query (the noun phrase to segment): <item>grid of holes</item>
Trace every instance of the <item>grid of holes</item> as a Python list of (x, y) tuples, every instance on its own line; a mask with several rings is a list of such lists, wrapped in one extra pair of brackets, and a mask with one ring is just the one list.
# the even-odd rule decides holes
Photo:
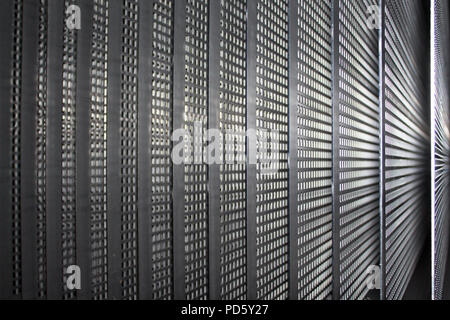
[(47, 294), (47, 252), (46, 248), (47, 244), (46, 239), (46, 154), (47, 124), (47, 53), (48, 46), (47, 44), (48, 20), (48, 5), (47, 0), (39, 0), (39, 7), (38, 64), (38, 83), (37, 98), (36, 121), (36, 181), (37, 213), (37, 283), (37, 294), (38, 298), (45, 298)]
[(107, 251), (108, 242), (107, 237), (107, 194), (106, 181), (107, 119), (107, 81), (108, 75), (107, 71), (108, 55), (108, 10), (109, 0), (94, 0), (93, 7), (93, 27), (92, 50), (91, 73), (91, 99), (90, 122), (90, 202), (91, 224), (91, 253), (92, 295), (94, 299), (107, 299), (108, 264)]
[(153, 299), (171, 299), (173, 294), (172, 289), (173, 266), (172, 225), (172, 170), (171, 157), (172, 111), (173, 71), (172, 65), (173, 61), (173, 38), (174, 26), (173, 22), (174, 0), (155, 0), (153, 4), (153, 26), (152, 77), (151, 146), (151, 181), (152, 243), (152, 249), (153, 255), (152, 259), (153, 295)]
[(376, 0), (355, 1), (349, 0), (339, 1), (340, 18), (339, 23), (339, 100), (339, 194), (340, 280), (340, 298), (345, 299), (363, 299), (369, 290), (366, 284), (368, 266), (379, 264), (379, 121), (378, 76), (378, 30), (366, 27), (367, 8), (378, 5)]
[(417, 263), (426, 232), (426, 206), (426, 189), (422, 186), (427, 185), (428, 157), (430, 148), (429, 139), (429, 116), (427, 110), (428, 105), (425, 82), (428, 77), (426, 69), (427, 61), (426, 46), (423, 46), (427, 38), (422, 3), (418, 0), (412, 1), (387, 1), (386, 6), (386, 43), (385, 84), (386, 96), (384, 117), (386, 129), (385, 147), (386, 151), (385, 159), (386, 171), (385, 191), (386, 199), (385, 225), (386, 231), (386, 297), (391, 300), (402, 298)]
[[(62, 260), (63, 270), (65, 270), (70, 266), (76, 264), (76, 240), (75, 236), (76, 224), (76, 195), (75, 191), (76, 183), (75, 179), (76, 165), (76, 156), (75, 152), (76, 142), (76, 75), (77, 58), (76, 56), (77, 42), (77, 36), (76, 31), (69, 29), (64, 23), (63, 63), (62, 126), (62, 217), (61, 221), (62, 225)], [(65, 284), (67, 279), (67, 275), (64, 275), (64, 299), (72, 299), (76, 297), (76, 292), (69, 290)], [(65, 8), (67, 8), (75, 2), (72, 0), (65, 0)]]
[(14, 22), (13, 34), (12, 59), (13, 61), (11, 73), (12, 92), (11, 93), (11, 123), (10, 121), (11, 131), (11, 192), (12, 200), (11, 204), (12, 220), (12, 244), (13, 290), (12, 294), (18, 296), (22, 294), (22, 277), (21, 256), (22, 252), (21, 247), (21, 179), (20, 166), (21, 158), (20, 154), (21, 136), (21, 111), (22, 61), (23, 19), (23, 0), (16, 0), (14, 3), (13, 24)]
[[(226, 137), (225, 154), (233, 156), (230, 158), (226, 157), (220, 166), (220, 229), (221, 279), (221, 298), (228, 300), (246, 299), (246, 168), (245, 163), (246, 149), (245, 145), (246, 115), (246, 43), (247, 33), (246, 20), (247, 0), (242, 0), (221, 1), (220, 12), (220, 86), (219, 90), (220, 102), (219, 128)], [(243, 133), (240, 135), (233, 135), (232, 144), (228, 144), (229, 140), (226, 136), (227, 132)]]
[(313, 2), (309, 0), (297, 0), (299, 9), (297, 22), (298, 34), (298, 51), (296, 61), (299, 70), (297, 87), (298, 117), (296, 125), (298, 134), (297, 145), (298, 160), (297, 207), (298, 240), (299, 246), (297, 251), (298, 265), (298, 291), (298, 299), (315, 299), (322, 300), (331, 297), (332, 283), (332, 110), (331, 21), (331, 0), (322, 0)]
[[(257, 136), (258, 140), (257, 165), (257, 271), (257, 298), (270, 300), (279, 299), (287, 299), (288, 295), (288, 130), (288, 39), (288, 0), (258, 0), (257, 5), (257, 36), (256, 105)], [(273, 150), (278, 150), (279, 154), (274, 158), (272, 163), (276, 173), (268, 172), (267, 162)], [(280, 141), (274, 143), (269, 136), (269, 132), (277, 134)]]
[(435, 299), (441, 300), (443, 295), (443, 289), (447, 258), (448, 254), (449, 222), (449, 205), (448, 201), (449, 189), (449, 162), (450, 146), (449, 127), (450, 129), (449, 117), (448, 81), (446, 77), (446, 60), (444, 52), (448, 50), (448, 31), (444, 28), (448, 28), (448, 17), (444, 15), (448, 12), (448, 6), (446, 2), (437, 0), (435, 3), (435, 25), (430, 27), (435, 28), (435, 37), (434, 41), (435, 53), (434, 59), (435, 75), (434, 82), (435, 90), (433, 98), (435, 102), (435, 137), (436, 139), (433, 152), (435, 153), (435, 223), (434, 227), (435, 237), (435, 255), (434, 286)]
[(121, 211), (122, 215), (121, 220), (122, 224), (121, 229), (122, 273), (122, 293), (124, 299), (137, 299), (137, 270), (138, 266), (137, 257), (137, 113), (137, 90), (138, 80), (137, 76), (138, 60), (138, 0), (122, 0), (123, 7), (122, 26), (122, 51), (121, 60), (122, 64), (121, 87), (120, 127), (121, 143)]
[[(208, 205), (208, 192), (207, 188), (208, 178), (208, 166), (202, 163), (202, 156), (198, 154), (194, 164), (185, 164), (185, 292), (188, 300), (208, 299)], [(185, 130), (194, 138), (194, 130), (198, 133), (194, 123), (201, 123), (203, 131), (207, 128), (208, 122), (208, 36), (209, 14), (209, 0), (187, 0), (186, 5), (185, 61)], [(205, 140), (196, 142), (205, 145)]]

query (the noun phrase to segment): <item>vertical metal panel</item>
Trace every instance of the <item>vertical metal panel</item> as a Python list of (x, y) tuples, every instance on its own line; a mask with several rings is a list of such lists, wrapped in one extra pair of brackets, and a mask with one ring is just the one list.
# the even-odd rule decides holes
[[(208, 159), (209, 169), (208, 173), (209, 177), (209, 190), (208, 202), (209, 218), (209, 227), (208, 231), (209, 239), (209, 247), (208, 251), (209, 257), (209, 300), (218, 300), (221, 296), (220, 291), (221, 287), (220, 278), (221, 272), (220, 239), (220, 221), (221, 217), (220, 204), (220, 168), (218, 163), (212, 163), (212, 159)], [(220, 104), (219, 99), (220, 95), (219, 90), (221, 89), (220, 82), (223, 78), (219, 76), (221, 59), (220, 52), (220, 43), (225, 40), (220, 37), (221, 30), (220, 26), (223, 21), (220, 21), (220, 14), (221, 4), (215, 0), (210, 3), (209, 16), (209, 70), (208, 97), (209, 102), (208, 109), (208, 129), (213, 130), (219, 129), (219, 110)], [(216, 142), (207, 140), (211, 143)]]
[(139, 13), (138, 0), (123, 0), (122, 7), (122, 24), (121, 66), (120, 129), (120, 160), (121, 212), (121, 278), (122, 293), (123, 299), (137, 299), (138, 293), (138, 271), (137, 206), (137, 154), (138, 98), (138, 42), (139, 38), (138, 19)]
[(21, 176), (22, 172), (21, 163), (22, 116), (23, 104), (22, 96), (23, 88), (23, 32), (24, 17), (23, 8), (23, 1), (18, 0), (14, 2), (13, 17), (14, 21), (13, 38), (11, 50), (13, 64), (11, 70), (11, 93), (10, 134), (11, 144), (10, 148), (11, 154), (10, 162), (11, 186), (11, 197), (12, 231), (12, 276), (13, 280), (12, 287), (12, 297), (19, 299), (22, 295), (23, 276), (22, 263), (22, 241), (21, 237), (23, 220), (22, 213), (22, 181)]
[(379, 114), (378, 91), (378, 31), (374, 28), (369, 28), (366, 22), (367, 18), (366, 13), (369, 7), (379, 5), (376, 0), (356, 1), (339, 1), (339, 20), (334, 23), (335, 46), (334, 51), (334, 83), (334, 157), (334, 209), (335, 235), (338, 239), (333, 246), (339, 246), (335, 268), (340, 268), (334, 280), (340, 291), (334, 295), (336, 299), (363, 299), (369, 290), (366, 283), (368, 266), (379, 264)]
[(449, 47), (449, 8), (448, 1), (434, 0), (431, 3), (431, 56), (431, 126), (431, 144), (432, 149), (431, 170), (432, 177), (431, 182), (432, 210), (432, 300), (439, 300), (443, 299), (444, 281), (448, 257), (449, 227), (449, 170), (450, 140), (449, 87), (448, 57)]
[[(288, 124), (289, 92), (288, 64), (289, 58), (288, 41), (288, 1), (284, 0), (270, 1), (262, 0), (257, 2), (256, 15), (256, 41), (257, 47), (256, 58), (256, 124), (258, 144), (257, 157), (256, 190), (256, 198), (257, 260), (256, 264), (257, 280), (257, 299), (280, 300), (288, 298), (288, 173), (288, 153), (289, 133)], [(274, 142), (275, 134), (278, 140)], [(273, 154), (276, 149), (279, 154)]]
[(0, 53), (0, 101), (5, 111), (0, 112), (0, 147), (2, 151), (0, 154), (0, 209), (2, 213), (2, 220), (0, 224), (0, 247), (2, 254), (2, 263), (0, 263), (0, 298), (5, 299), (10, 298), (12, 294), (12, 255), (13, 251), (12, 242), (12, 229), (11, 190), (12, 178), (10, 174), (11, 145), (11, 125), (10, 121), (11, 113), (11, 70), (13, 66), (12, 52), (12, 48), (14, 33), (14, 0), (7, 0), (2, 3), (2, 9), (0, 12), (0, 44), (3, 49)]
[(332, 2), (328, 0), (315, 1), (299, 0), (297, 4), (297, 14), (292, 19), (291, 41), (290, 46), (292, 51), (290, 70), (291, 78), (294, 82), (291, 86), (291, 128), (293, 137), (290, 152), (295, 158), (296, 163), (290, 163), (290, 173), (295, 182), (289, 187), (292, 196), (291, 218), (294, 236), (291, 240), (294, 252), (292, 258), (295, 262), (296, 282), (290, 284), (296, 286), (297, 293), (293, 299), (331, 299), (332, 287), (332, 139), (332, 33)]
[(379, 137), (380, 141), (380, 192), (380, 201), (379, 205), (380, 211), (380, 266), (381, 272), (380, 279), (381, 283), (380, 294), (380, 299), (382, 300), (386, 299), (386, 282), (384, 277), (386, 273), (385, 252), (386, 239), (385, 216), (386, 192), (385, 188), (386, 172), (385, 166), (386, 148), (385, 140), (386, 134), (386, 123), (384, 119), (384, 112), (386, 104), (385, 95), (385, 66), (386, 52), (385, 48), (386, 30), (386, 0), (380, 0), (379, 31), (379, 98), (380, 108), (379, 113), (380, 133)]
[[(174, 268), (174, 298), (178, 300), (182, 300), (186, 299), (184, 284), (185, 284), (184, 232), (185, 192), (184, 164), (174, 164), (173, 169), (173, 214)], [(174, 32), (174, 65), (173, 70), (174, 74), (173, 79), (173, 129), (176, 130), (184, 128), (185, 97), (184, 98), (185, 64), (185, 40), (186, 18), (186, 0), (174, 0), (175, 23)], [(173, 141), (174, 145), (180, 143), (180, 141)]]
[[(210, 185), (216, 177), (217, 190), (217, 228), (211, 236), (218, 244), (218, 253), (215, 257), (219, 273), (219, 294), (221, 299), (230, 300), (247, 299), (247, 271), (246, 267), (247, 257), (246, 164), (247, 151), (245, 138), (247, 109), (247, 79), (246, 75), (247, 57), (247, 0), (242, 0), (217, 2), (216, 15), (211, 17), (211, 29), (216, 26), (217, 35), (216, 39), (211, 35), (210, 40), (211, 46), (210, 59), (217, 59), (210, 62), (210, 68), (217, 68), (216, 72), (210, 71), (210, 80), (216, 73), (216, 96), (210, 95), (210, 105), (216, 101), (216, 115), (217, 127), (222, 134), (222, 150), (221, 163), (217, 167), (217, 177), (210, 176)], [(214, 121), (212, 115), (209, 121)]]
[(208, 124), (208, 77), (209, 1), (187, 0), (186, 2), (177, 1), (175, 7), (175, 15), (177, 19), (175, 29), (174, 110), (174, 130), (185, 129), (185, 138), (192, 137), (188, 142), (194, 156), (189, 155), (192, 162), (174, 166), (174, 180), (176, 184), (174, 191), (174, 211), (175, 219), (174, 224), (175, 240), (175, 298), (193, 300), (204, 299), (208, 298), (208, 167), (203, 161), (203, 154), (205, 143), (204, 137)]
[(108, 299), (121, 299), (122, 295), (121, 288), (121, 236), (121, 198), (120, 163), (120, 134), (121, 82), (121, 59), (122, 9), (122, 5), (121, 1), (109, 1), (109, 32), (108, 55), (108, 91), (107, 146), (107, 197), (108, 201), (107, 208), (108, 212), (107, 219), (108, 247)]
[(138, 277), (139, 299), (147, 300), (152, 297), (152, 275), (151, 256), (153, 258), (151, 238), (152, 240), (151, 219), (151, 187), (152, 169), (150, 161), (151, 153), (151, 144), (150, 140), (152, 129), (151, 121), (152, 75), (152, 67), (153, 61), (152, 50), (153, 23), (152, 19), (153, 13), (153, 1), (139, 1), (139, 50), (138, 73), (138, 141), (137, 145), (138, 151), (138, 188), (137, 192), (138, 204), (137, 210), (138, 214), (138, 271), (139, 269)]
[(47, 297), (50, 299), (62, 299), (63, 293), (63, 267), (62, 244), (62, 154), (61, 150), (62, 142), (62, 115), (63, 87), (63, 65), (62, 61), (63, 53), (63, 45), (64, 16), (65, 7), (63, 1), (54, 1), (48, 8), (48, 59), (49, 63), (48, 68), (48, 121), (46, 142), (47, 162), (47, 185), (46, 190), (47, 222), (47, 260)]
[[(62, 202), (61, 207), (62, 241), (62, 270), (59, 271), (63, 273), (63, 299), (73, 299), (77, 297), (77, 292), (68, 289), (65, 283), (69, 276), (64, 274), (68, 267), (77, 264), (76, 227), (76, 188), (77, 184), (76, 173), (76, 135), (77, 131), (76, 120), (77, 79), (78, 53), (77, 49), (78, 45), (78, 35), (77, 30), (70, 30), (65, 22), (63, 30), (63, 50), (62, 61), (63, 67), (62, 72), (63, 76), (62, 81), (62, 98), (61, 102), (62, 112), (61, 129), (62, 139), (60, 147), (62, 155), (61, 164), (62, 168), (61, 175), (62, 180), (61, 191)], [(71, 5), (75, 4), (75, 0), (64, 0), (64, 11)], [(64, 18), (68, 18), (69, 14), (64, 14)]]
[[(250, 153), (250, 147), (257, 142), (247, 136), (246, 148), (247, 148), (247, 203), (247, 287), (247, 299), (252, 300), (256, 300), (257, 296), (257, 278), (256, 280), (257, 267), (256, 256), (257, 252), (256, 241), (256, 195), (256, 163), (250, 161), (254, 155)], [(256, 134), (256, 73), (257, 37), (257, 1), (249, 1), (247, 9), (247, 111), (246, 115), (247, 129), (248, 133)]]
[(289, 161), (289, 241), (289, 300), (297, 300), (299, 293), (298, 255), (299, 251), (298, 230), (298, 218), (297, 214), (298, 210), (297, 202), (298, 196), (298, 171), (299, 165), (298, 161), (299, 157), (298, 150), (298, 126), (299, 122), (298, 115), (298, 88), (297, 90), (299, 74), (298, 53), (300, 43), (298, 30), (299, 22), (301, 21), (299, 7), (299, 1), (290, 1), (289, 4)]
[(246, 155), (245, 136), (247, 112), (246, 98), (247, 32), (247, 1), (235, 1), (221, 2), (211, 6), (210, 33), (210, 83), (216, 87), (211, 89), (210, 106), (214, 106), (217, 110), (210, 110), (210, 123), (215, 122), (214, 128), (219, 129), (222, 135), (220, 144), (221, 148), (220, 165), (212, 165), (215, 176), (210, 176), (210, 186), (216, 186), (215, 202), (209, 203), (210, 211), (218, 213), (217, 220), (209, 222), (216, 225), (215, 235), (211, 234), (211, 241), (216, 242), (217, 250), (215, 255), (210, 257), (212, 272), (218, 272), (217, 278), (218, 284), (218, 296), (222, 299), (245, 299), (247, 295), (247, 246), (246, 177), (245, 159)]
[(91, 285), (90, 236), (91, 221), (90, 218), (89, 193), (90, 189), (89, 170), (89, 133), (91, 92), (90, 79), (92, 34), (93, 28), (93, 3), (88, 0), (81, 0), (79, 3), (82, 14), (81, 29), (78, 33), (77, 54), (78, 58), (77, 65), (77, 76), (75, 106), (76, 104), (76, 118), (75, 125), (77, 129), (75, 135), (76, 171), (75, 175), (76, 185), (76, 241), (77, 255), (76, 263), (80, 268), (82, 272), (81, 283), (81, 289), (78, 293), (78, 298), (86, 300), (91, 298), (90, 285)]
[(426, 92), (428, 48), (422, 44), (427, 42), (427, 32), (428, 24), (422, 1), (396, 1), (388, 0), (386, 4), (385, 63), (385, 107), (384, 111), (385, 131), (385, 204), (384, 221), (386, 232), (384, 260), (385, 266), (386, 298), (392, 300), (402, 298), (419, 259), (426, 235), (427, 207), (428, 188), (423, 186), (429, 185), (426, 181), (429, 177), (429, 159), (430, 145), (429, 122), (429, 104)]
[(48, 111), (48, 49), (48, 0), (39, 0), (38, 52), (37, 94), (36, 105), (36, 183), (36, 222), (37, 226), (36, 231), (36, 254), (37, 264), (36, 268), (37, 286), (37, 290), (36, 297), (41, 300), (47, 296), (47, 219), (47, 205), (46, 201), (47, 179), (47, 147), (48, 117), (47, 119)]
[(88, 175), (89, 181), (89, 213), (90, 225), (89, 230), (90, 246), (89, 251), (90, 255), (89, 270), (90, 277), (89, 290), (89, 297), (95, 300), (108, 299), (108, 213), (107, 180), (107, 140), (108, 132), (107, 128), (108, 122), (108, 56), (109, 50), (108, 46), (109, 28), (109, 0), (96, 0), (93, 2), (92, 15), (93, 23), (91, 41), (91, 58), (90, 65), (91, 69), (90, 86), (89, 136), (89, 171)]
[(173, 247), (174, 233), (173, 225), (174, 219), (172, 189), (173, 191), (173, 172), (171, 155), (172, 145), (171, 137), (173, 124), (173, 99), (174, 87), (173, 83), (174, 23), (174, 8), (175, 4), (173, 0), (154, 0), (152, 7), (152, 45), (151, 57), (152, 61), (151, 84), (151, 114), (150, 121), (151, 134), (150, 147), (151, 177), (150, 181), (151, 203), (151, 249), (150, 247), (152, 265), (153, 299), (173, 299), (174, 255)]
[(340, 198), (339, 178), (339, 154), (338, 150), (339, 142), (339, 83), (337, 80), (339, 76), (339, 20), (340, 0), (333, 0), (332, 7), (332, 143), (332, 195), (333, 201), (332, 218), (332, 231), (333, 235), (332, 240), (332, 270), (333, 274), (332, 287), (332, 296), (333, 300), (340, 300), (340, 279), (341, 275), (340, 268), (340, 230), (339, 207), (339, 202), (335, 200)]
[(116, 299), (136, 299), (138, 294), (137, 281), (138, 276), (137, 233), (137, 159), (138, 75), (138, 1), (124, 0), (119, 3), (115, 1), (110, 3), (110, 35), (108, 63), (110, 67), (108, 71), (108, 107), (108, 164), (108, 231), (108, 263), (110, 267), (108, 272), (109, 284), (109, 298)]
[[(186, 0), (186, 28), (184, 41), (185, 45), (185, 81), (184, 85), (185, 119), (183, 129), (193, 137), (191, 145), (193, 152), (193, 163), (184, 165), (185, 195), (184, 229), (185, 239), (185, 286), (186, 296), (188, 300), (208, 299), (208, 171), (208, 167), (203, 161), (203, 153), (205, 145), (205, 133), (208, 123), (208, 48), (209, 36), (208, 32), (209, 20), (209, 0)], [(200, 146), (199, 154), (196, 153), (196, 144)], [(195, 136), (202, 133), (202, 137)], [(198, 124), (202, 128), (197, 128)]]
[(21, 205), (22, 227), (21, 233), (22, 255), (22, 297), (25, 299), (32, 299), (36, 297), (37, 281), (37, 263), (36, 256), (37, 234), (36, 185), (35, 167), (36, 163), (36, 124), (35, 120), (36, 110), (37, 88), (37, 81), (38, 61), (37, 57), (38, 51), (38, 26), (39, 20), (38, 2), (27, 0), (23, 4), (23, 11), (26, 18), (23, 22), (23, 50), (22, 61), (23, 69), (22, 76), (23, 82), (21, 120), (21, 147), (20, 145), (21, 161), (20, 165), (21, 171)]

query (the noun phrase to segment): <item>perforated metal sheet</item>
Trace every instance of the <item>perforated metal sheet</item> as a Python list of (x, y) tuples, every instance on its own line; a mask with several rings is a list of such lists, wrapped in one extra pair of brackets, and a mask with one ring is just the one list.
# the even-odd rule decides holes
[[(220, 43), (219, 124), (219, 128), (224, 135), (224, 141), (226, 145), (222, 159), (224, 163), (220, 166), (220, 257), (220, 297), (227, 300), (246, 299), (247, 291), (247, 279), (246, 264), (247, 260), (246, 241), (247, 234), (246, 223), (247, 212), (246, 207), (246, 170), (245, 159), (246, 155), (245, 140), (247, 102), (246, 93), (247, 23), (246, 19), (247, 5), (247, 0), (220, 1)], [(227, 137), (227, 132), (233, 132), (232, 137)], [(232, 140), (232, 145), (228, 144)]]
[(12, 231), (12, 269), (13, 285), (11, 295), (20, 297), (22, 293), (22, 270), (21, 227), (22, 223), (21, 218), (21, 121), (22, 99), (21, 95), (22, 91), (22, 60), (23, 14), (23, 4), (21, 0), (14, 1), (13, 24), (13, 39), (11, 51), (12, 56), (11, 83), (10, 128), (11, 159), (10, 158), (11, 178), (11, 185)]
[(334, 10), (339, 9), (339, 13), (335, 13), (335, 19), (334, 48), (334, 120), (333, 124), (334, 136), (334, 204), (335, 240), (334, 247), (336, 251), (335, 264), (336, 276), (334, 280), (335, 298), (344, 299), (363, 299), (369, 290), (366, 282), (368, 266), (379, 264), (379, 212), (378, 208), (379, 192), (379, 114), (378, 91), (378, 30), (368, 28), (365, 22), (367, 18), (367, 8), (379, 4), (374, 0), (361, 1), (343, 0), (335, 2)]
[[(288, 295), (288, 111), (288, 58), (288, 0), (258, 0), (257, 5), (257, 25), (256, 42), (257, 46), (256, 67), (256, 128), (259, 141), (267, 141), (266, 152), (259, 146), (257, 154), (256, 197), (256, 218), (257, 248), (256, 257), (257, 299), (286, 299)], [(266, 160), (272, 157), (271, 150), (279, 150), (276, 168), (277, 173), (268, 173)], [(272, 140), (268, 138), (267, 133), (276, 131), (279, 135), (278, 145), (272, 145)]]
[[(76, 265), (76, 241), (75, 237), (76, 227), (76, 194), (75, 196), (76, 184), (75, 174), (76, 166), (75, 152), (76, 138), (76, 88), (77, 46), (77, 35), (75, 30), (71, 30), (65, 25), (64, 30), (63, 57), (63, 79), (62, 124), (62, 205), (61, 213), (62, 215), (62, 245), (63, 273), (69, 266)], [(69, 291), (63, 283), (64, 299), (73, 299), (76, 295), (76, 291)], [(65, 0), (65, 6), (66, 8), (75, 3), (73, 0)], [(68, 277), (64, 276), (64, 283)]]
[(38, 274), (37, 297), (42, 299), (46, 297), (47, 265), (47, 250), (46, 227), (47, 206), (46, 203), (46, 176), (47, 156), (46, 157), (47, 144), (47, 49), (48, 15), (47, 0), (39, 0), (39, 31), (38, 54), (38, 87), (36, 117), (36, 176), (37, 218), (37, 272)]
[(427, 49), (424, 45), (427, 41), (427, 19), (422, 1), (412, 0), (395, 1), (390, 0), (386, 2), (385, 61), (384, 69), (385, 97), (383, 114), (385, 134), (385, 152), (384, 156), (385, 174), (385, 196), (383, 225), (385, 229), (385, 237), (382, 245), (385, 269), (384, 280), (386, 286), (384, 297), (388, 299), (402, 299), (419, 259), (427, 232), (428, 208), (427, 196), (429, 188), (429, 157), (430, 147), (428, 98), (426, 93), (427, 69)]
[(107, 68), (108, 60), (109, 14), (109, 0), (95, 0), (93, 7), (93, 27), (91, 67), (92, 71), (91, 82), (91, 93), (90, 97), (91, 101), (90, 126), (90, 204), (91, 222), (90, 239), (91, 243), (92, 293), (93, 299), (108, 299), (108, 249), (107, 226), (107, 179), (106, 175), (107, 165), (106, 160), (107, 138), (108, 88), (107, 89), (108, 72)]
[(449, 88), (448, 58), (449, 46), (449, 22), (448, 18), (449, 10), (448, 1), (433, 0), (431, 4), (431, 48), (431, 86), (432, 98), (431, 112), (432, 172), (432, 241), (432, 245), (433, 299), (439, 300), (443, 298), (445, 272), (448, 255), (449, 230), (449, 171), (450, 137)]
[[(379, 264), (379, 233), (382, 238), (383, 298), (400, 300), (410, 280), (426, 235), (430, 144), (427, 87), (427, 12), (422, 0), (218, 0), (94, 0), (90, 1), (2, 0), (0, 41), (5, 50), (0, 53), (0, 100), (6, 106), (1, 112), (0, 193), (1, 218), (0, 297), (56, 299), (268, 299), (363, 299), (367, 293), (367, 266)], [(448, 83), (443, 54), (448, 37), (442, 29), (447, 23), (448, 4), (434, 0), (435, 19), (433, 135), (434, 157), (434, 298), (440, 298), (448, 243)], [(226, 147), (222, 165), (205, 165), (203, 155), (197, 153), (196, 164), (175, 165), (171, 161), (173, 131), (184, 127), (194, 136), (195, 122), (201, 123), (203, 131), (217, 127), (223, 132), (257, 129), (257, 166), (246, 163), (251, 157), (251, 141), (240, 134)], [(385, 3), (383, 53), (378, 50), (379, 31), (367, 27), (368, 7)], [(64, 12), (71, 3), (82, 8), (82, 31), (69, 30)], [(67, 289), (65, 268), (79, 264), (82, 269), (82, 290)], [(267, 161), (279, 150), (275, 172), (267, 172)], [(278, 139), (264, 141), (270, 131), (279, 131)], [(205, 148), (208, 143), (204, 134), (200, 142)], [(379, 205), (383, 209), (380, 229)]]
[(123, 0), (122, 33), (122, 52), (121, 97), (120, 120), (120, 131), (121, 147), (120, 151), (121, 161), (120, 175), (121, 179), (121, 246), (122, 294), (125, 299), (137, 299), (137, 292), (137, 207), (137, 111), (137, 74), (138, 56), (137, 52), (138, 44), (138, 0)]
[(172, 65), (173, 59), (173, 35), (174, 29), (173, 16), (174, 4), (172, 0), (158, 0), (153, 2), (152, 87), (151, 136), (151, 215), (153, 266), (153, 299), (169, 299), (173, 297), (173, 263), (172, 208), (172, 166), (171, 161), (172, 143), (170, 138), (172, 133), (172, 119), (173, 69)]
[[(188, 300), (201, 299), (208, 299), (208, 192), (207, 188), (208, 182), (208, 166), (202, 162), (203, 154), (194, 155), (196, 164), (189, 164), (184, 166), (185, 182), (184, 192), (185, 210), (184, 214), (185, 220), (185, 292)], [(209, 0), (186, 0), (185, 64), (185, 84), (184, 88), (185, 110), (184, 128), (194, 138), (194, 131), (198, 130), (196, 123), (201, 125), (200, 131), (204, 132), (208, 127), (208, 43)], [(193, 142), (190, 150), (195, 150)], [(203, 139), (202, 144), (207, 142)]]
[(296, 29), (290, 32), (297, 34), (296, 43), (291, 43), (294, 49), (294, 63), (298, 72), (295, 76), (295, 91), (296, 105), (290, 108), (296, 108), (296, 116), (295, 123), (291, 123), (295, 128), (295, 150), (289, 150), (297, 156), (297, 171), (295, 175), (296, 189), (289, 192), (295, 192), (294, 210), (295, 214), (295, 240), (298, 245), (294, 254), (298, 268), (297, 283), (292, 284), (298, 287), (297, 299), (325, 299), (331, 297), (332, 285), (332, 94), (332, 67), (331, 16), (332, 2), (328, 0), (314, 1), (298, 0), (298, 14), (294, 15), (296, 19)]

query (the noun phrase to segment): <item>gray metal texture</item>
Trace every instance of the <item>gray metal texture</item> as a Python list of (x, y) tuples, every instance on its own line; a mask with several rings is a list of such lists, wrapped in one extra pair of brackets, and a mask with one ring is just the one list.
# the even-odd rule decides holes
[(367, 270), (370, 266), (379, 264), (379, 125), (378, 78), (378, 31), (374, 28), (369, 28), (366, 22), (367, 8), (378, 5), (377, 1), (336, 1), (333, 8), (333, 160), (333, 197), (334, 239), (333, 243), (334, 285), (333, 295), (335, 299), (363, 299), (368, 292), (367, 279)]
[(385, 53), (383, 83), (384, 94), (382, 104), (382, 124), (385, 135), (384, 140), (382, 159), (384, 167), (384, 190), (382, 226), (383, 230), (382, 248), (383, 282), (385, 287), (382, 293), (384, 299), (399, 299), (403, 297), (421, 254), (427, 234), (429, 207), (429, 194), (430, 128), (429, 121), (430, 117), (428, 87), (428, 47), (423, 45), (428, 42), (428, 28), (424, 28), (428, 22), (426, 5), (421, 1), (401, 1), (387, 0), (385, 4), (385, 19), (384, 23), (385, 35), (383, 44)]
[(431, 4), (431, 82), (432, 89), (431, 104), (431, 117), (432, 177), (431, 181), (432, 203), (432, 270), (433, 274), (432, 283), (433, 289), (432, 294), (435, 301), (443, 298), (445, 272), (448, 257), (449, 227), (449, 164), (450, 146), (449, 91), (449, 73), (447, 67), (450, 61), (448, 57), (449, 47), (449, 27), (448, 22), (449, 6), (448, 1), (433, 0)]
[(291, 2), (291, 37), (290, 48), (291, 52), (290, 63), (290, 129), (291, 133), (290, 146), (290, 188), (291, 202), (290, 206), (291, 226), (292, 269), (297, 270), (291, 276), (294, 283), (292, 299), (325, 299), (331, 297), (332, 289), (332, 206), (333, 202), (332, 191), (332, 85), (332, 0), (317, 1), (299, 0)]
[[(429, 12), (425, 2), (415, 0), (1, 0), (0, 9), (0, 145), (0, 299), (169, 299), (277, 300), (365, 299), (370, 291), (368, 267), (381, 265), (382, 299), (401, 299), (410, 280), (429, 230), (433, 230), (434, 298), (440, 298), (448, 246), (448, 73), (443, 52), (448, 51), (448, 3), (433, 0), (432, 73), (428, 68)], [(183, 138), (200, 133), (201, 150), (194, 154), (195, 162), (175, 162), (172, 154)], [(67, 288), (67, 268), (74, 264), (81, 268), (81, 291)], [(80, 7), (81, 30), (71, 29), (71, 4)], [(212, 142), (223, 148), (218, 162), (206, 163), (218, 154), (203, 153)], [(207, 129), (220, 130), (220, 141), (208, 141)], [(181, 128), (188, 132), (172, 141), (172, 133)], [(433, 213), (433, 228), (427, 228), (430, 207)], [(371, 17), (372, 9), (381, 7), (380, 16)], [(429, 94), (430, 73), (432, 77), (432, 100)], [(428, 202), (431, 187), (435, 202)], [(257, 133), (255, 138), (245, 135), (245, 131)], [(197, 151), (191, 139), (190, 150)]]

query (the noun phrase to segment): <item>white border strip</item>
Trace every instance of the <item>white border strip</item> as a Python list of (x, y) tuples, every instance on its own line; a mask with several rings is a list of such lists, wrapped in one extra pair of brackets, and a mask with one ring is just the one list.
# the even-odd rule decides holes
[(435, 247), (436, 233), (435, 222), (436, 224), (435, 209), (435, 205), (436, 201), (435, 196), (436, 188), (435, 184), (436, 174), (436, 169), (435, 165), (436, 159), (435, 149), (436, 143), (436, 101), (435, 97), (436, 89), (436, 50), (435, 46), (436, 32), (436, 0), (431, 0), (431, 7), (430, 11), (431, 15), (430, 24), (431, 33), (430, 42), (430, 57), (431, 61), (430, 63), (431, 79), (430, 77), (431, 86), (430, 97), (431, 101), (430, 106), (431, 136), (431, 229), (431, 260), (432, 269), (431, 267), (432, 287), (432, 300), (436, 300), (435, 291), (435, 283), (436, 279), (435, 272), (436, 265), (435, 264), (436, 249)]

